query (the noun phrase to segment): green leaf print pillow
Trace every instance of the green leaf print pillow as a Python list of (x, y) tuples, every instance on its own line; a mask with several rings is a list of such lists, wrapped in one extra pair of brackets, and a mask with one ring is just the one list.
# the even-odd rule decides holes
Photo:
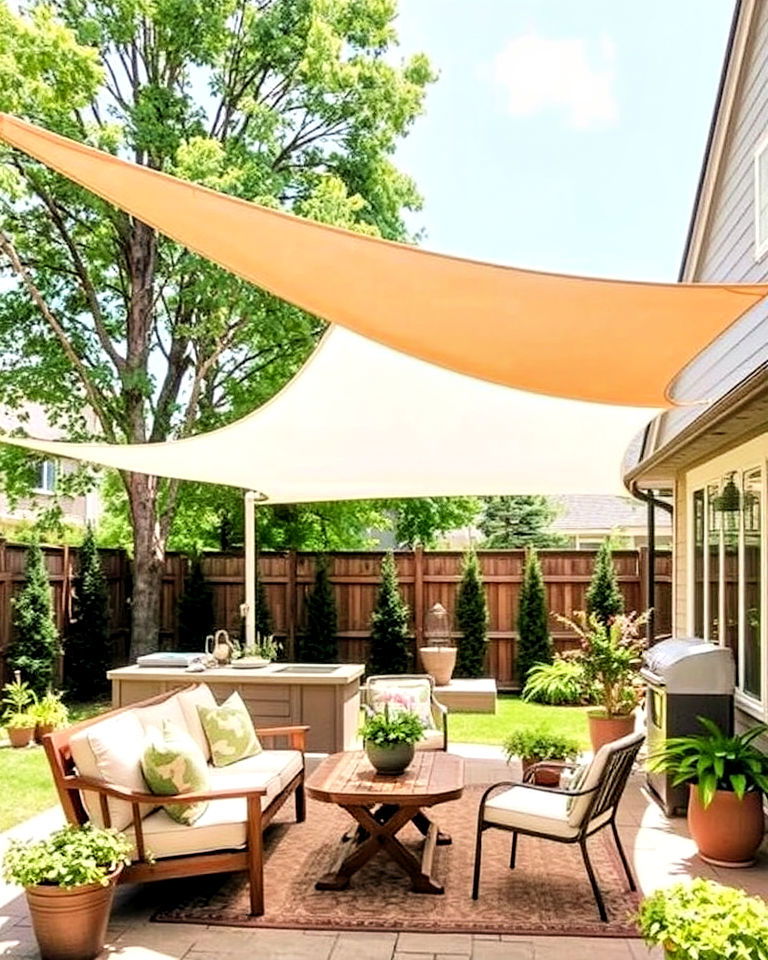
[(263, 751), (255, 731), (250, 715), (238, 692), (233, 692), (225, 702), (216, 708), (197, 706), (202, 725), (210, 746), (212, 764), (217, 767), (225, 766)]
[[(164, 720), (162, 731), (150, 727), (141, 760), (142, 773), (151, 793), (160, 796), (206, 791), (209, 786), (208, 766), (202, 751), (189, 734), (170, 721)], [(208, 801), (186, 804), (169, 804), (163, 808), (174, 821), (186, 825), (192, 825), (199, 819), (208, 807)]]

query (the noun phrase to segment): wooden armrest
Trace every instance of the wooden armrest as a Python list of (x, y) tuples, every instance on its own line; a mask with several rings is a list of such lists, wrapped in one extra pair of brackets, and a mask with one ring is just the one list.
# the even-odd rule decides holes
[(264, 738), (271, 739), (280, 736), (287, 736), (289, 737), (292, 748), (304, 752), (306, 748), (306, 733), (310, 730), (310, 725), (288, 725), (288, 726), (257, 728), (255, 732), (259, 738)]
[(175, 803), (186, 803), (265, 795), (267, 789), (259, 787), (236, 787), (173, 795), (160, 795), (129, 790), (118, 785), (92, 778), (71, 775), (64, 778), (65, 785), (70, 788), (86, 790), (113, 797), (134, 804), (138, 803), (159, 806)]

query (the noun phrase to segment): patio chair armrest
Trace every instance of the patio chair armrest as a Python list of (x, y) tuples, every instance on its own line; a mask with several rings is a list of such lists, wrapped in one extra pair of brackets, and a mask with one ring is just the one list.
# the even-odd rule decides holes
[(64, 778), (65, 786), (71, 789), (87, 790), (134, 804), (150, 804), (154, 806), (164, 806), (168, 804), (197, 802), (253, 796), (260, 796), (266, 794), (266, 788), (244, 786), (170, 795), (161, 795), (130, 790), (113, 783), (88, 777), (71, 775)]
[(290, 741), (292, 749), (299, 750), (304, 753), (306, 749), (306, 735), (310, 728), (310, 725), (288, 725), (277, 727), (256, 728), (256, 734), (261, 739), (274, 739), (281, 736), (287, 736)]

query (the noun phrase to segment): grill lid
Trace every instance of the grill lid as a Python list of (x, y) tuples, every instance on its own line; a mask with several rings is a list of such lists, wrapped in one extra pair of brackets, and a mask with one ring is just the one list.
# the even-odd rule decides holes
[(734, 676), (734, 664), (731, 650), (695, 637), (691, 638), (672, 638), (658, 643), (644, 653), (645, 670), (644, 674), (648, 680), (656, 679), (665, 684), (668, 692), (729, 694), (733, 692)]

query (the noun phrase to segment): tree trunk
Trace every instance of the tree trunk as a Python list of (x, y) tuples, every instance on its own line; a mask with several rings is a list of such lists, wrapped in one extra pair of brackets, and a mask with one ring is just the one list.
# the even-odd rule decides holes
[(131, 650), (132, 657), (156, 651), (159, 646), (160, 610), (165, 544), (157, 514), (157, 478), (141, 474), (129, 473), (124, 476), (129, 495), (133, 532), (133, 576)]

